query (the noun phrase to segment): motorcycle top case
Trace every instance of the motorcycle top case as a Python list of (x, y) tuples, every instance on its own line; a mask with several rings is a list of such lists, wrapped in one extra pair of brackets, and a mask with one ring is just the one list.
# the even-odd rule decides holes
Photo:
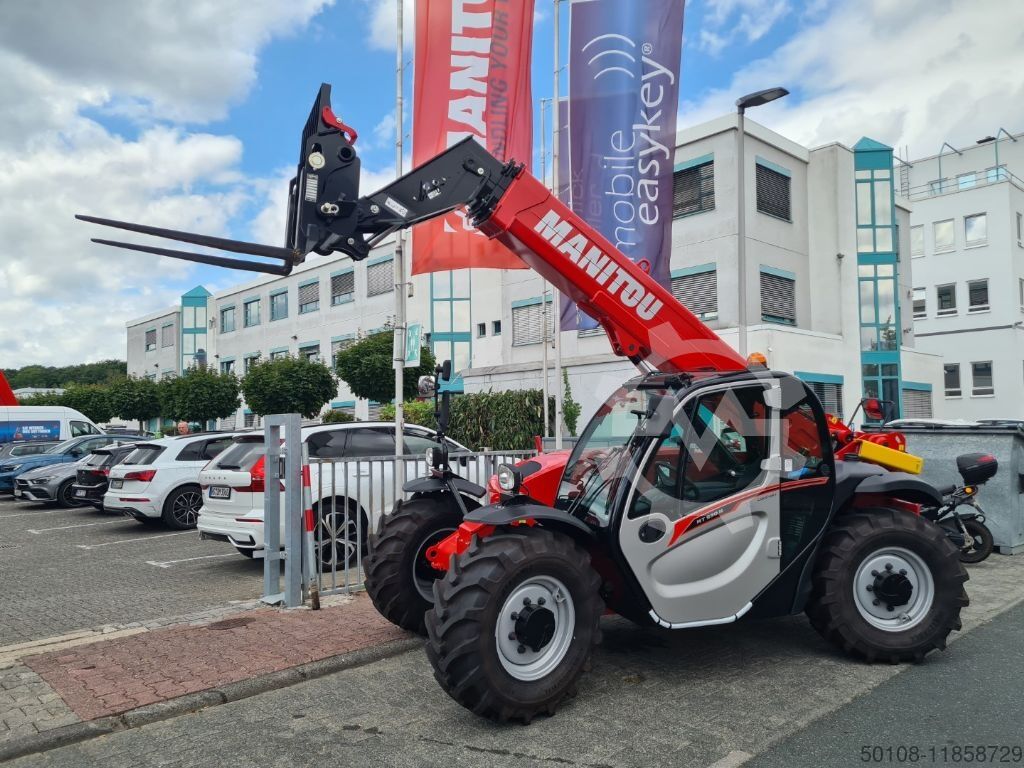
[(958, 456), (956, 460), (958, 470), (966, 485), (975, 485), (984, 483), (997, 473), (998, 461), (993, 455), (981, 453), (971, 453)]

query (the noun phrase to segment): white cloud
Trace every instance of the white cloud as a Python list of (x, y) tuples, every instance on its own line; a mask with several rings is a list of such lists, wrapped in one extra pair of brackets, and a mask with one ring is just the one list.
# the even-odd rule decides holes
[[(273, 36), (293, 32), (329, 0), (228, 0), (182, 4), (164, 0), (106, 0), (102, 3), (50, 0), (45, 3), (6, 3), (0, 33), (0, 201), (0, 285), (4, 298), (0, 305), (0, 361), (4, 365), (65, 364), (125, 355), (124, 321), (176, 302), (178, 296), (197, 282), (192, 265), (155, 256), (111, 249), (89, 243), (90, 236), (134, 241), (139, 237), (74, 221), (75, 212), (217, 234), (227, 234), (230, 221), (266, 186), (243, 178), (239, 168), (243, 145), (236, 137), (191, 132), (168, 124), (185, 120), (211, 120), (223, 116), (231, 104), (242, 100), (254, 82), (258, 50)], [(136, 137), (120, 137), (90, 117), (98, 112), (126, 116), (135, 122)]]
[(680, 123), (687, 126), (733, 111), (736, 96), (776, 84), (789, 87), (796, 95), (750, 112), (751, 117), (802, 143), (813, 145), (838, 140), (850, 144), (865, 134), (894, 146), (909, 145), (911, 157), (935, 153), (944, 139), (963, 146), (1003, 125), (1014, 131), (1022, 129), (1020, 105), (1024, 99), (1024, 33), (1024, 6), (993, 0), (979, 0), (971, 4), (925, 0), (847, 0), (834, 6), (817, 22), (804, 27), (768, 57), (748, 64), (737, 71), (728, 87), (706, 93), (680, 107)]
[[(370, 19), (369, 23), (370, 29), (369, 43), (372, 48), (395, 51), (397, 35), (397, 0), (363, 0), (369, 5)], [(412, 49), (415, 33), (415, 0), (403, 0), (403, 48)]]
[[(716, 58), (723, 49), (734, 42), (741, 32), (748, 42), (757, 41), (770, 31), (776, 23), (787, 16), (792, 10), (788, 0), (708, 0), (698, 41), (698, 48)], [(814, 0), (820, 2), (826, 0)]]

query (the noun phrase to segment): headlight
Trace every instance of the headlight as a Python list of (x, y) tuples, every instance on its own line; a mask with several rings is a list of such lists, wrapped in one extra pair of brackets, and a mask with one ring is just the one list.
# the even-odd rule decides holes
[(44, 484), (50, 481), (52, 478), (48, 476), (33, 478), (29, 481), (34, 484)]
[(521, 475), (515, 467), (507, 464), (499, 465), (496, 475), (499, 487), (504, 491), (510, 493), (514, 493), (518, 491), (521, 483)]
[(8, 465), (0, 467), (0, 471), (5, 472), (11, 472), (19, 470), (23, 465), (21, 464), (14, 464), (12, 465)]
[(428, 468), (433, 468), (434, 451), (433, 447), (431, 447), (426, 449), (425, 454), (425, 461)]

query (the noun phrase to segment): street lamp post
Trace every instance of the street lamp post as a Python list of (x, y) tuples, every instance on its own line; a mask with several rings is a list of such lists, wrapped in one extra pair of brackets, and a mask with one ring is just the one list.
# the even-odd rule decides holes
[(743, 358), (747, 358), (747, 285), (746, 262), (745, 223), (745, 109), (765, 104), (788, 95), (788, 90), (780, 86), (748, 94), (736, 100), (738, 118), (737, 133), (737, 237), (738, 241), (737, 258), (738, 302), (738, 351)]

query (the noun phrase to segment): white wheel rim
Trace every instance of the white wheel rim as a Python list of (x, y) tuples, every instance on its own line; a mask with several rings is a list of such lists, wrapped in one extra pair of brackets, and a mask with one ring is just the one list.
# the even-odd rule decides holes
[[(934, 601), (935, 591), (934, 580), (930, 569), (919, 555), (903, 547), (886, 547), (873, 552), (864, 559), (858, 568), (853, 583), (854, 601), (861, 616), (873, 627), (889, 632), (900, 632), (908, 630), (923, 621), (928, 614)], [(884, 598), (880, 599), (876, 592), (880, 584), (879, 580), (888, 578), (890, 573), (903, 576), (912, 588), (909, 599), (902, 605), (890, 605)]]
[[(575, 611), (571, 594), (561, 581), (551, 576), (542, 575), (530, 577), (517, 586), (506, 600), (499, 613), (495, 628), (495, 635), (498, 657), (504, 669), (515, 679), (528, 682), (539, 680), (553, 672), (566, 657), (575, 633)], [(523, 610), (531, 607), (549, 610), (554, 619), (554, 629), (551, 639), (537, 650), (526, 646), (516, 634), (518, 618)]]

